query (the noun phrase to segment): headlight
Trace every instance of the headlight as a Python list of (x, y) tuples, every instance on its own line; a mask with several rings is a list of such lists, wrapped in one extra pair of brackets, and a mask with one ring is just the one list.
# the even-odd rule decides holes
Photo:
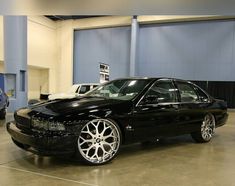
[(32, 127), (36, 128), (41, 129), (52, 131), (64, 131), (65, 129), (65, 127), (63, 123), (55, 121), (48, 121), (44, 119), (40, 118), (32, 118), (32, 122), (31, 123)]
[(44, 120), (41, 118), (32, 118), (32, 122), (31, 123), (32, 127), (40, 129), (43, 129), (48, 130), (48, 122)]

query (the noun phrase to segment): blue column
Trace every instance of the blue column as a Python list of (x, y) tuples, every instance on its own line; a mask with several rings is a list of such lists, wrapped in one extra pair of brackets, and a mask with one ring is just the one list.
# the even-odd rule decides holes
[(10, 95), (9, 99), (10, 103), (8, 110), (9, 112), (13, 112), (17, 109), (21, 107), (27, 106), (27, 16), (4, 16), (4, 62), (5, 82), (5, 90), (8, 95)]
[(138, 39), (139, 25), (137, 20), (137, 16), (133, 16), (132, 20), (131, 29), (131, 40), (130, 57), (130, 76), (135, 76), (136, 74), (136, 69), (137, 51)]

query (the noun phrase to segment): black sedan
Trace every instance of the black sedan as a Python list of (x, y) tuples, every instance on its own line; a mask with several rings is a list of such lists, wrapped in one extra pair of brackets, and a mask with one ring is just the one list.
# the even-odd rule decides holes
[(224, 125), (228, 117), (227, 110), (227, 106), (224, 101), (215, 99), (210, 96), (204, 91), (193, 83), (187, 81), (167, 78), (128, 78), (115, 80), (99, 86), (86, 94), (85, 96), (71, 99), (60, 99), (42, 103), (26, 108), (19, 109), (14, 115), (15, 121), (11, 122), (7, 124), (7, 129), (12, 138), (13, 142), (18, 146), (24, 149), (40, 155), (57, 155), (67, 153), (76, 153), (79, 158), (90, 164), (97, 165), (107, 163), (115, 157), (120, 149), (120, 145), (125, 144), (144, 141), (171, 136), (180, 135), (189, 133), (196, 142), (206, 142), (210, 141), (217, 127)]

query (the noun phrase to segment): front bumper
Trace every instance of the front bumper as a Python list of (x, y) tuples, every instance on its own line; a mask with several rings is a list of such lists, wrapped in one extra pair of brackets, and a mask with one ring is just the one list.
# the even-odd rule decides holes
[(77, 140), (78, 136), (69, 134), (66, 133), (55, 135), (38, 134), (34, 132), (30, 133), (25, 133), (18, 128), (16, 126), (14, 122), (9, 122), (6, 127), (8, 132), (11, 136), (15, 144), (19, 147), (25, 150), (35, 153), (35, 154), (48, 156), (55, 155), (70, 154), (75, 152)]

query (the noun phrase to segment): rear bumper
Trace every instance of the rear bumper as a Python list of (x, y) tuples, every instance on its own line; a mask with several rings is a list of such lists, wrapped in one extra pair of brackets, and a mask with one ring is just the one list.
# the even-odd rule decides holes
[(11, 136), (15, 144), (19, 147), (25, 150), (35, 153), (35, 154), (48, 156), (55, 155), (70, 154), (75, 152), (77, 140), (77, 136), (66, 134), (61, 134), (50, 136), (37, 134), (33, 133), (31, 134), (27, 134), (23, 132), (19, 129), (16, 126), (14, 122), (9, 122), (11, 123), (7, 123), (7, 130), (8, 132)]
[(217, 119), (216, 126), (217, 127), (219, 127), (225, 125), (228, 119), (228, 113), (224, 113), (222, 117), (218, 120)]

